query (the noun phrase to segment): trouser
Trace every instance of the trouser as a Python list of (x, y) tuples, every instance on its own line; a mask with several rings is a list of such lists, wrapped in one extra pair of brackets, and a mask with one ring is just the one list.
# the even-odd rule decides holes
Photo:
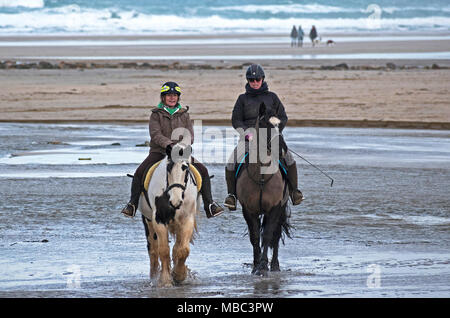
[[(137, 207), (141, 193), (144, 189), (143, 181), (145, 175), (152, 165), (165, 158), (165, 154), (157, 152), (151, 152), (146, 158), (139, 166), (134, 173), (131, 189), (130, 203)], [(211, 191), (211, 186), (209, 173), (207, 169), (203, 164), (192, 157), (192, 163), (199, 172), (202, 178), (202, 186), (200, 190), (205, 208), (206, 209), (213, 201)]]

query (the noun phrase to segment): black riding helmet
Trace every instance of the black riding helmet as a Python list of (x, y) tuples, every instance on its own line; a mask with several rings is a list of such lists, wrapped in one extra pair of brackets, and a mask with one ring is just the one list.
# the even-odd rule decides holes
[(173, 82), (166, 82), (161, 88), (161, 96), (163, 96), (169, 94), (177, 94), (179, 97), (181, 94), (181, 90), (177, 83)]
[(253, 64), (249, 66), (246, 73), (246, 78), (249, 79), (253, 79), (262, 78), (264, 81), (265, 75), (263, 68), (258, 64)]

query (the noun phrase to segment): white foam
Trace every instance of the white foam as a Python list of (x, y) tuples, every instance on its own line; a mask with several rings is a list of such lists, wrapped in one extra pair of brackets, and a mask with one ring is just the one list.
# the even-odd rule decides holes
[(322, 13), (345, 12), (360, 12), (360, 9), (347, 8), (315, 4), (304, 4), (306, 5), (298, 4), (284, 4), (280, 5), (248, 5), (232, 6), (216, 7), (212, 7), (211, 10), (216, 11), (228, 11), (230, 10), (243, 12), (247, 13), (251, 13), (268, 12), (272, 14), (285, 13)]
[[(235, 6), (213, 7), (210, 10), (217, 11), (235, 11), (247, 13), (259, 13), (266, 12), (271, 14), (288, 13), (304, 13), (308, 14), (327, 13), (368, 13), (374, 11), (369, 11), (371, 6), (355, 7), (342, 7), (325, 5), (315, 4), (283, 4), (281, 5), (243, 5)], [(450, 7), (434, 7), (430, 6), (406, 7), (394, 7), (396, 6), (386, 7), (378, 6), (381, 12), (385, 12), (391, 14), (399, 11), (403, 12), (407, 11), (448, 12), (450, 11)]]
[(45, 4), (44, 5), (44, 0), (0, 0), (0, 7), (17, 7), (36, 8), (43, 8)]
[(125, 11), (115, 12), (108, 9), (86, 9), (73, 5), (52, 9), (43, 9), (36, 12), (25, 12), (0, 14), (0, 34), (43, 33), (49, 33), (70, 32), (74, 34), (149, 34), (207, 34), (236, 32), (237, 33), (277, 33), (284, 32), (288, 34), (292, 26), (301, 24), (307, 32), (312, 25), (319, 25), (318, 33), (324, 32), (374, 30), (394, 31), (415, 30), (439, 30), (448, 31), (450, 24), (450, 17), (436, 16), (409, 18), (397, 18), (393, 19), (384, 17), (375, 20), (367, 17), (357, 18), (326, 18), (322, 19), (312, 18), (273, 18), (265, 19), (259, 18), (255, 15), (251, 15), (248, 19), (230, 19), (215, 15), (206, 17), (194, 16), (156, 15), (137, 13), (133, 11)]

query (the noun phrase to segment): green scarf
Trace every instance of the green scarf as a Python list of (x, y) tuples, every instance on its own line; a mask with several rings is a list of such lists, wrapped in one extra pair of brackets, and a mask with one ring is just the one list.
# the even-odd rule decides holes
[(171, 108), (167, 106), (161, 102), (158, 104), (158, 108), (164, 109), (166, 111), (171, 115), (172, 115), (177, 112), (177, 111), (181, 109), (181, 105), (179, 104), (178, 103), (175, 107)]

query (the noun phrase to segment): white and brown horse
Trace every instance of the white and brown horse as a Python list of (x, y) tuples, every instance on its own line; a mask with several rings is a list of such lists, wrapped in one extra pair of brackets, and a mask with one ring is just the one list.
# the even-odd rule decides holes
[[(185, 264), (190, 252), (190, 244), (193, 239), (194, 231), (196, 231), (196, 215), (198, 211), (198, 189), (191, 171), (191, 147), (177, 144), (169, 155), (160, 162), (154, 171), (147, 190), (141, 196), (138, 208), (141, 212), (147, 238), (147, 246), (150, 258), (150, 279), (157, 279), (159, 273), (158, 287), (167, 287), (184, 281), (187, 276), (187, 268)], [(173, 271), (171, 265), (169, 239), (169, 232), (175, 240), (172, 251)]]

